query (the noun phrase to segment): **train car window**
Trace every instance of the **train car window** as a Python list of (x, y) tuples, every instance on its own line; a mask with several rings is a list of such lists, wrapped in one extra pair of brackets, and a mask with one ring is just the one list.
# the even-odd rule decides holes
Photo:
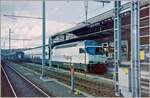
[(79, 53), (85, 53), (84, 49), (83, 48), (79, 48)]

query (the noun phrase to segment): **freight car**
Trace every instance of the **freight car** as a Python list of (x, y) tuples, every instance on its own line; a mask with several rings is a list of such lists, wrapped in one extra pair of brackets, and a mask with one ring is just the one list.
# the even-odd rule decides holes
[(6, 53), (8, 54), (4, 55), (4, 59), (14, 61), (22, 61), (24, 58), (24, 52), (18, 51), (19, 52)]

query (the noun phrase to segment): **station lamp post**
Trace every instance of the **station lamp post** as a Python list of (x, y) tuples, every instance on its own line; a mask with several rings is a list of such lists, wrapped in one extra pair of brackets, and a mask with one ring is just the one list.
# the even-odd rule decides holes
[(46, 5), (45, 4), (45, 0), (43, 0), (42, 3), (42, 9), (43, 7), (42, 12), (42, 74), (40, 78), (42, 79), (46, 78), (46, 75), (44, 75), (44, 71), (45, 63), (46, 53), (45, 55), (46, 51), (45, 53), (45, 47), (46, 43), (45, 45), (46, 35), (46, 30), (45, 17), (45, 9)]

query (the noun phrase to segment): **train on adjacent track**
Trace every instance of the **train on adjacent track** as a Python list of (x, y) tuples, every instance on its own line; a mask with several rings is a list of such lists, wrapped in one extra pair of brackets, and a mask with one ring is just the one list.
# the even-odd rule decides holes
[(22, 61), (24, 58), (24, 52), (20, 51), (16, 52), (8, 53), (7, 54), (2, 56), (2, 60), (3, 59), (14, 61)]

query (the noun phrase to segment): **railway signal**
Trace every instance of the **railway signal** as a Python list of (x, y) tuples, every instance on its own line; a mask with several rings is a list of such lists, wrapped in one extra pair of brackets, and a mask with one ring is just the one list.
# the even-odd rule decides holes
[(46, 61), (45, 59), (46, 57), (45, 52), (46, 54), (45, 50), (46, 38), (46, 21), (45, 23), (46, 15), (46, 10), (45, 12), (46, 8), (45, 0), (43, 0), (42, 3), (42, 73), (41, 78), (44, 79), (42, 78), (47, 78), (45, 74), (44, 76), (44, 68), (46, 64), (45, 60)]

